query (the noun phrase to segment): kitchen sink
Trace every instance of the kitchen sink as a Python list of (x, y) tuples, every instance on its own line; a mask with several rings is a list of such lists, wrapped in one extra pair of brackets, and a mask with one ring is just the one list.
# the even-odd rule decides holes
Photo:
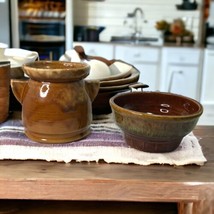
[(126, 36), (112, 36), (111, 38), (111, 42), (115, 42), (129, 44), (138, 44), (155, 45), (160, 45), (162, 44), (159, 38), (149, 37), (142, 37)]

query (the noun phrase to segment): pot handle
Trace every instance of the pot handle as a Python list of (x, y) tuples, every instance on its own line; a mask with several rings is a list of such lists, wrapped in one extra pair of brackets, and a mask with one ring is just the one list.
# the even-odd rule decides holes
[(142, 83), (137, 83), (129, 85), (129, 90), (130, 88), (131, 92), (137, 91), (139, 90), (136, 90), (140, 88), (142, 92), (144, 88), (148, 88), (149, 86), (149, 85)]

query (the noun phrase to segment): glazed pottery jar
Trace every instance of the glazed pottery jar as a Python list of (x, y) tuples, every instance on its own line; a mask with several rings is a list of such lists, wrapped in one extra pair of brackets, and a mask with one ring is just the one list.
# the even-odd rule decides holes
[(38, 142), (47, 143), (63, 143), (75, 141), (85, 137), (90, 133), (90, 126), (92, 119), (92, 109), (91, 104), (99, 90), (99, 82), (97, 81), (86, 82), (84, 79), (89, 73), (90, 67), (87, 63), (80, 63), (56, 61), (37, 61), (23, 65), (24, 73), (29, 76), (29, 80), (19, 80), (15, 79), (11, 81), (12, 90), (15, 96), (22, 105), (22, 119), (25, 130), (25, 134), (31, 139)]
[(9, 111), (9, 95), (10, 77), (10, 62), (8, 61), (0, 61), (0, 123), (5, 121), (7, 119)]

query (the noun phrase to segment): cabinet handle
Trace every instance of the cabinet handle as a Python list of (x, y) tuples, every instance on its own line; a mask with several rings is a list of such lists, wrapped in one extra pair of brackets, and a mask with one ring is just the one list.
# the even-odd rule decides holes
[(176, 74), (183, 75), (183, 71), (172, 71), (170, 78), (168, 89), (168, 92), (171, 92), (173, 82), (174, 78), (174, 77)]
[(179, 56), (179, 61), (182, 62), (184, 62), (186, 58), (181, 56), (180, 58)]
[(136, 58), (140, 58), (141, 57), (141, 53), (137, 53), (133, 55), (135, 59)]
[(88, 55), (95, 55), (93, 56), (97, 55), (95, 50), (94, 49), (90, 49), (88, 52)]

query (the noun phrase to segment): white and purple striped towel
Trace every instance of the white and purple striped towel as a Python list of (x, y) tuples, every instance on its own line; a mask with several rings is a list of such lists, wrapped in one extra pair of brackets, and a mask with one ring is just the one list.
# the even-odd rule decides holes
[(41, 160), (63, 162), (67, 163), (73, 161), (79, 162), (86, 161), (93, 161), (98, 162), (99, 160), (103, 160), (107, 163), (113, 163), (130, 164), (128, 163), (143, 165), (159, 164), (180, 165), (186, 165), (191, 164), (202, 165), (206, 162), (206, 158), (204, 156), (200, 145), (197, 138), (191, 133), (184, 138), (179, 147), (175, 151), (168, 153), (148, 153), (139, 151), (129, 147), (125, 142), (122, 134), (120, 130), (113, 121), (111, 113), (110, 115), (102, 115), (95, 117), (91, 126), (93, 132), (86, 138), (75, 142), (63, 144), (43, 144), (35, 142), (26, 137), (24, 133), (24, 128), (19, 117), (10, 118), (5, 122), (0, 124), (0, 160), (8, 159), (15, 160)]

